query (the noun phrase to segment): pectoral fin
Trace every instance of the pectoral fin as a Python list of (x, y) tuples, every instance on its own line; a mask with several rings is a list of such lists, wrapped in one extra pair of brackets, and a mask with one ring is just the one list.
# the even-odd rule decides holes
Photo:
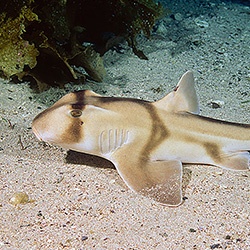
[(112, 157), (112, 161), (115, 165), (119, 173), (127, 185), (133, 190), (143, 195), (163, 204), (171, 206), (179, 206), (182, 202), (182, 190), (181, 186), (182, 178), (182, 165), (180, 161), (141, 161), (137, 159), (130, 159), (131, 153), (130, 155), (126, 154), (120, 155), (122, 154), (115, 153)]
[(149, 185), (144, 186), (146, 187), (141, 186), (138, 192), (145, 196), (149, 197), (158, 202), (171, 206), (179, 206), (182, 202), (182, 190), (181, 186), (182, 180), (182, 165), (180, 161), (156, 161), (147, 163), (145, 173), (148, 178)]

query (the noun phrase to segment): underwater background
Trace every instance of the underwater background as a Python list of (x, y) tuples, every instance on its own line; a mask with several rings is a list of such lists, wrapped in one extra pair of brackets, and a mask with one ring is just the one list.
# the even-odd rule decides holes
[[(189, 70), (194, 72), (197, 93), (200, 103), (201, 115), (239, 123), (250, 124), (250, 1), (203, 0), (197, 1), (159, 1), (165, 10), (154, 22), (147, 37), (147, 24), (142, 23), (134, 38), (122, 39), (108, 29), (104, 34), (106, 39), (99, 48), (99, 53), (92, 49), (93, 41), (85, 41), (72, 51), (81, 56), (74, 62), (78, 65), (71, 65), (67, 60), (71, 57), (60, 53), (70, 50), (62, 46), (68, 43), (59, 39), (61, 33), (54, 33), (48, 28), (46, 35), (52, 34), (53, 42), (49, 44), (45, 43), (46, 39), (41, 32), (31, 43), (30, 37), (18, 34), (20, 45), (16, 40), (14, 50), (11, 43), (0, 43), (0, 63), (1, 69), (0, 90), (0, 249), (123, 249), (228, 249), (241, 250), (250, 249), (250, 219), (249, 215), (250, 199), (250, 172), (232, 172), (210, 166), (196, 165), (185, 166), (184, 175), (188, 182), (185, 187), (185, 202), (177, 208), (164, 207), (129, 190), (120, 178), (117, 172), (110, 163), (99, 158), (67, 151), (58, 147), (39, 142), (31, 132), (31, 122), (36, 115), (51, 105), (65, 94), (75, 90), (90, 89), (102, 95), (138, 98), (153, 101), (160, 99), (174, 88), (182, 74)], [(6, 26), (7, 18), (1, 25), (8, 33), (7, 40), (14, 31), (14, 23)], [(26, 29), (26, 34), (36, 34), (41, 31), (38, 21), (34, 29)], [(89, 53), (95, 59), (83, 65), (82, 56)], [(74, 35), (84, 32), (84, 28), (75, 26)], [(37, 64), (34, 58), (40, 62), (41, 68), (32, 72)], [(103, 73), (94, 80), (97, 67)], [(10, 71), (6, 71), (6, 60), (11, 63)], [(73, 1), (58, 1), (62, 5)], [(44, 57), (39, 59), (37, 50), (41, 55), (44, 51)], [(30, 67), (25, 64), (27, 54)], [(12, 73), (17, 72), (22, 74), (14, 77)], [(94, 16), (96, 12), (91, 9), (90, 15)], [(36, 16), (32, 15), (28, 17), (35, 21)], [(33, 1), (21, 1), (27, 5)], [(51, 13), (49, 8), (42, 13)], [(19, 17), (16, 12), (12, 20)], [(7, 2), (1, 1), (3, 8)], [(92, 26), (98, 27), (99, 22)], [(118, 2), (124, 4), (126, 0)], [(33, 51), (31, 55), (26, 51)]]

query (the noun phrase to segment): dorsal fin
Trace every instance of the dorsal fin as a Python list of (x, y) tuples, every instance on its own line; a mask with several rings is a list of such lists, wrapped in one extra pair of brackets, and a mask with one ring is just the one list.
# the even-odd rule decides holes
[(181, 78), (175, 89), (163, 98), (155, 102), (153, 104), (159, 108), (172, 112), (176, 112), (185, 111), (197, 114), (199, 113), (199, 109), (198, 100), (194, 86), (194, 81), (193, 72), (191, 71), (187, 71)]

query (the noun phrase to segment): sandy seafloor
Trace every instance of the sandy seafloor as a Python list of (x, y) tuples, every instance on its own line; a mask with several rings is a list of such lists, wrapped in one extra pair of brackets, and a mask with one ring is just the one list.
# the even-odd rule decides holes
[[(84, 89), (88, 88), (105, 95), (141, 98), (151, 101), (159, 99), (174, 88), (182, 74), (189, 69), (194, 71), (197, 92), (200, 100), (201, 114), (207, 116), (235, 122), (250, 123), (250, 7), (244, 4), (216, 1), (204, 1), (195, 5), (193, 1), (180, 1), (179, 5), (168, 3), (174, 18), (168, 17), (161, 21), (160, 27), (150, 40), (139, 38), (138, 46), (149, 57), (148, 61), (138, 59), (125, 45), (123, 55), (110, 50), (104, 58), (108, 75), (103, 83), (89, 83), (82, 85), (67, 84), (65, 89), (53, 88), (40, 94), (34, 93), (27, 83), (11, 84), (0, 80), (0, 118), (1, 127), (0, 150), (0, 249), (22, 250), (35, 249), (162, 249), (221, 249), (246, 250), (250, 248), (250, 172), (235, 172), (213, 167), (198, 165), (185, 166), (185, 173), (191, 178), (185, 189), (185, 202), (177, 208), (170, 208), (158, 204), (129, 190), (109, 162), (91, 156), (69, 153), (65, 150), (39, 142), (32, 133), (30, 127), (34, 116), (57, 100), (61, 96), (75, 89)], [(15, 207), (8, 202), (15, 192), (25, 191), (33, 202)], [(211, 101), (222, 101), (223, 105), (216, 109), (212, 107)], [(207, 23), (208, 27), (200, 27), (197, 23), (198, 19)], [(9, 125), (8, 120), (12, 123), (13, 129)], [(23, 145), (22, 149), (20, 142), (20, 137)]]

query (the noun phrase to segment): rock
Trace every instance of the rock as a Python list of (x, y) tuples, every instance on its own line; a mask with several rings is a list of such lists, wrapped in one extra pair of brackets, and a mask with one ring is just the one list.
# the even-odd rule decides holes
[(181, 13), (178, 13), (174, 14), (173, 18), (174, 16), (174, 20), (178, 21), (182, 21), (183, 19), (183, 15)]
[(205, 21), (200, 19), (201, 18), (197, 18), (194, 20), (196, 25), (202, 28), (207, 28), (209, 26), (208, 22)]
[(162, 34), (167, 33), (168, 30), (167, 29), (164, 22), (162, 21), (163, 22), (159, 22), (159, 23), (155, 28), (155, 32), (159, 34)]
[(209, 107), (210, 106), (214, 109), (220, 108), (224, 105), (224, 101), (218, 100), (213, 100), (209, 103)]
[(18, 193), (14, 193), (12, 197), (10, 198), (9, 203), (15, 206), (21, 204), (25, 204), (30, 202), (29, 196), (24, 192), (16, 192)]

